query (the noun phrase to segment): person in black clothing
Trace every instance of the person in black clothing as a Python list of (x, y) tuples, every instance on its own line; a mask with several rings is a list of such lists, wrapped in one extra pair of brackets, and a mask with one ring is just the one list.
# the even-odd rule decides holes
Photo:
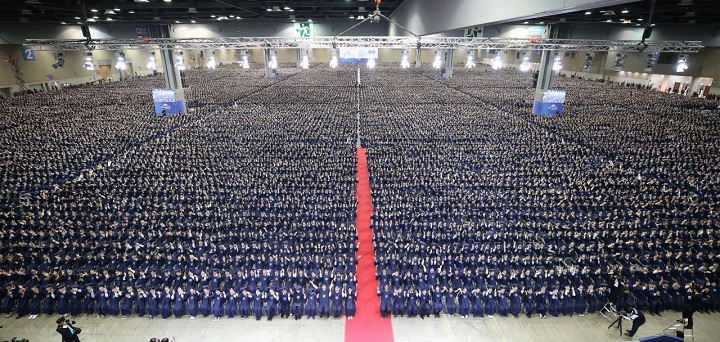
[(61, 334), (63, 342), (80, 342), (78, 335), (82, 330), (79, 328), (74, 328), (72, 325), (76, 322), (68, 320), (63, 317), (61, 317), (56, 320), (57, 326), (56, 331)]
[(625, 335), (632, 337), (636, 333), (640, 326), (642, 326), (646, 321), (644, 314), (635, 308), (634, 308), (629, 311), (629, 315), (624, 318), (628, 320), (632, 320), (632, 326), (630, 330), (627, 330)]
[(693, 329), (693, 315), (695, 311), (697, 311), (702, 301), (702, 297), (701, 294), (696, 287), (694, 283), (690, 283), (686, 297), (684, 304), (683, 302), (682, 318), (686, 320), (685, 329)]

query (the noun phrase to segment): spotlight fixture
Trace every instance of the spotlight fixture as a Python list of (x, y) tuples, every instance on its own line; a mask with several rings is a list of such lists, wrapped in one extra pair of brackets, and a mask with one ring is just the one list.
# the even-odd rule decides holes
[(492, 60), (491, 67), (492, 69), (497, 70), (501, 68), (502, 68), (502, 64), (500, 55), (496, 55), (494, 59)]
[(562, 60), (560, 56), (558, 55), (554, 58), (553, 65), (553, 69), (554, 71), (558, 71), (562, 70)]
[(409, 49), (408, 51), (407, 49), (403, 51), (401, 61), (401, 68), (405, 69), (410, 68), (411, 65), (409, 61)]
[(302, 57), (301, 55), (300, 67), (303, 69), (309, 69), (309, 61), (308, 52), (306, 49), (302, 49), (301, 53)]
[(184, 55), (182, 51), (178, 51), (176, 55), (176, 66), (179, 71), (183, 71), (186, 70), (184, 63)]
[(276, 54), (275, 50), (270, 50), (270, 59), (267, 66), (271, 69), (277, 69), (278, 65), (277, 55)]
[(687, 62), (690, 55), (686, 54), (680, 54), (678, 60), (676, 68), (676, 72), (680, 73), (685, 72), (688, 68)]
[(433, 68), (436, 69), (440, 69), (442, 65), (442, 51), (437, 49), (434, 60), (432, 64)]
[(585, 71), (589, 70), (592, 66), (593, 64), (594, 52), (587, 52), (586, 55), (586, 59), (584, 65), (584, 69)]
[(93, 57), (92, 52), (86, 52), (85, 56), (84, 61), (83, 67), (87, 70), (94, 70)]
[(148, 57), (148, 62), (146, 66), (148, 70), (157, 70), (157, 68), (156, 55), (154, 51), (150, 51)]
[(115, 65), (116, 69), (121, 70), (126, 70), (127, 66), (124, 52), (118, 52), (116, 53), (117, 61)]
[(55, 69), (60, 68), (64, 66), (64, 53), (60, 52), (56, 52), (58, 53), (54, 53), (55, 59), (54, 65), (53, 63), (52, 66)]
[(524, 56), (526, 57), (523, 57), (523, 61), (519, 67), (520, 71), (525, 72), (529, 71), (531, 68), (531, 67), (528, 56)]
[(469, 51), (467, 59), (465, 66), (465, 68), (474, 68), (476, 65), (475, 60), (474, 62), (475, 52), (473, 51)]
[(214, 51), (212, 51), (211, 50), (210, 55), (206, 64), (206, 67), (209, 69), (216, 69), (217, 65)]
[(338, 53), (336, 49), (332, 49), (331, 54), (330, 62), (329, 64), (330, 68), (335, 69), (338, 67), (339, 61), (338, 57)]

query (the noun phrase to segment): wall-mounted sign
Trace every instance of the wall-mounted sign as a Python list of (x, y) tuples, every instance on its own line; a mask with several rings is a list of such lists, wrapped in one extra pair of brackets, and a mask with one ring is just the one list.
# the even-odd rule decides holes
[(21, 48), (21, 50), (23, 57), (25, 61), (35, 61), (36, 59), (34, 52), (31, 48)]
[(465, 31), (464, 36), (468, 38), (476, 38), (481, 36), (482, 30), (482, 29), (478, 27), (473, 27), (475, 28), (466, 28)]

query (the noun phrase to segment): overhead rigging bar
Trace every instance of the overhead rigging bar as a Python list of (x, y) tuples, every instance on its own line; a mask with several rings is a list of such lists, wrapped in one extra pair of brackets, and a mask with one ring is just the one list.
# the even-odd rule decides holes
[(383, 36), (361, 37), (330, 36), (326, 37), (297, 38), (293, 37), (245, 37), (223, 38), (179, 38), (105, 39), (77, 40), (54, 40), (28, 39), (23, 45), (38, 51), (136, 50), (203, 49), (256, 49), (271, 48), (275, 49), (296, 48), (331, 48), (364, 47), (414, 49), (420, 42), (423, 48), (434, 49), (476, 49), (521, 50), (605, 51), (636, 52), (647, 51), (695, 53), (704, 47), (701, 41), (647, 41), (642, 44), (637, 40), (538, 39), (534, 38), (477, 38), (455, 37), (421, 37), (414, 37)]

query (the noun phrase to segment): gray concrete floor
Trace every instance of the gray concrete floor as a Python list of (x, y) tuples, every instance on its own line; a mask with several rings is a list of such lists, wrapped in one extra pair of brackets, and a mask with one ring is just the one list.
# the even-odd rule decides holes
[[(192, 320), (188, 318), (164, 320), (132, 317), (126, 320), (119, 318), (102, 318), (81, 316), (76, 319), (78, 327), (82, 327), (81, 342), (147, 342), (152, 337), (175, 337), (178, 342), (233, 341), (283, 341), (342, 342), (344, 338), (344, 319), (319, 319), (313, 320), (275, 319), (271, 322), (248, 319), (222, 319), (215, 323), (211, 317)], [(627, 341), (635, 339), (619, 336), (617, 330), (607, 330), (608, 324), (598, 314), (582, 317), (566, 317), (542, 319), (535, 317), (531, 319), (523, 317), (516, 319), (512, 317), (478, 318), (443, 317), (425, 319), (393, 318), (394, 337), (396, 342), (455, 341), (506, 341), (510, 342), (553, 341)], [(26, 338), (33, 342), (60, 342), (59, 336), (54, 330), (56, 317), (41, 316), (34, 320), (7, 318), (0, 318), (0, 337), (2, 342), (13, 337)], [(695, 342), (720, 341), (720, 314), (705, 314), (695, 313)], [(640, 330), (636, 338), (663, 333), (663, 329), (672, 324), (678, 314), (665, 313), (662, 317), (647, 316), (647, 322)]]

